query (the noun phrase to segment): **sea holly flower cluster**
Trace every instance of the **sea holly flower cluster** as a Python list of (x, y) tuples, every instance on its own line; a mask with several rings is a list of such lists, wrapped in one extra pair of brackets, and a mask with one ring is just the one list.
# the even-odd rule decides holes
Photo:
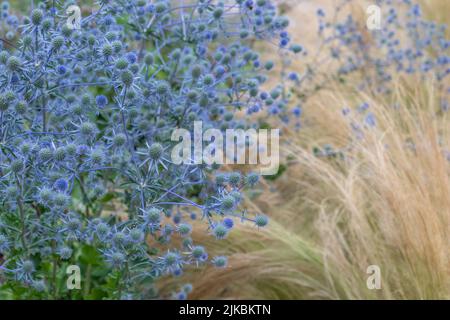
[[(264, 213), (246, 211), (243, 201), (245, 190), (256, 186), (260, 176), (251, 172), (231, 172), (217, 164), (172, 163), (171, 152), (176, 143), (170, 137), (177, 127), (194, 131), (194, 123), (200, 121), (205, 129), (245, 129), (259, 126), (258, 118), (268, 122), (278, 118), (284, 126), (293, 119), (298, 129), (304, 112), (302, 104), (316, 91), (323, 87), (316, 70), (327, 61), (314, 59), (303, 74), (289, 71), (290, 63), (309, 52), (292, 41), (287, 29), (289, 21), (278, 15), (276, 6), (269, 0), (113, 0), (100, 0), (89, 6), (80, 1), (34, 1), (28, 12), (16, 12), (5, 0), (0, 7), (0, 292), (15, 297), (26, 292), (27, 297), (142, 298), (165, 297), (183, 299), (193, 290), (188, 284), (172, 293), (158, 294), (151, 285), (161, 276), (181, 276), (187, 268), (211, 265), (221, 269), (227, 267), (227, 257), (220, 255), (210, 255), (202, 243), (195, 243), (191, 236), (194, 227), (200, 224), (209, 235), (219, 241), (227, 237), (237, 223), (245, 222), (262, 229), (270, 222)], [(349, 0), (341, 0), (333, 14), (321, 9), (317, 10), (319, 50), (328, 50), (327, 59), (338, 64), (337, 72), (325, 78), (345, 80), (350, 74), (360, 72), (364, 77), (358, 88), (388, 95), (395, 74), (422, 77), (433, 75), (439, 85), (443, 112), (448, 110), (449, 41), (444, 27), (424, 19), (419, 6), (409, 0), (378, 0), (384, 16), (382, 29), (370, 32), (353, 17), (335, 19)], [(377, 127), (377, 120), (367, 104), (361, 104), (357, 111), (362, 123), (352, 124), (356, 138), (366, 129)], [(72, 265), (80, 266), (83, 285), (82, 292), (69, 292), (65, 286), (66, 268)], [(279, 61), (265, 61), (255, 42), (278, 50)], [(343, 152), (328, 145), (315, 152), (320, 156), (342, 156)], [(80, 22), (72, 25), (68, 9), (71, 5), (81, 6)], [(269, 76), (280, 77), (279, 85), (271, 88), (266, 81)], [(292, 105), (293, 93), (301, 104)], [(351, 111), (346, 108), (342, 112), (345, 117)]]
[[(407, 82), (411, 81), (434, 80), (437, 95), (441, 101), (440, 109), (435, 110), (437, 117), (445, 117), (448, 110), (450, 89), (449, 85), (450, 63), (450, 40), (447, 35), (448, 27), (425, 19), (420, 5), (410, 0), (376, 0), (380, 10), (382, 24), (380, 29), (368, 30), (364, 20), (357, 19), (350, 14), (343, 18), (339, 14), (353, 0), (342, 0), (331, 13), (320, 9), (316, 12), (319, 27), (317, 31), (320, 41), (319, 52), (313, 53), (318, 56), (327, 49), (330, 53), (320, 62), (324, 63), (333, 62), (338, 66), (336, 74), (329, 74), (328, 78), (345, 82), (349, 79), (356, 80), (355, 89), (388, 97), (393, 93), (394, 83), (400, 77)], [(353, 141), (364, 137), (366, 131), (378, 126), (378, 122), (368, 103), (364, 102), (352, 108), (343, 106), (342, 114), (348, 121), (351, 132), (350, 142), (347, 146), (336, 148), (329, 144), (317, 147), (313, 151), (316, 156), (333, 158), (346, 156), (348, 150), (352, 148)], [(315, 87), (325, 86), (326, 80), (321, 82), (312, 65), (302, 77), (312, 81), (300, 83), (307, 85), (315, 82)], [(311, 96), (306, 94), (304, 86), (300, 86), (293, 89), (302, 102)], [(411, 148), (410, 142), (405, 141), (405, 146)], [(404, 106), (393, 105), (392, 108), (400, 108)], [(449, 151), (443, 150), (444, 155)]]
[[(227, 237), (236, 222), (248, 221), (258, 228), (267, 226), (268, 218), (262, 213), (248, 213), (242, 207), (242, 191), (258, 184), (258, 174), (220, 173), (220, 165), (189, 164), (174, 165), (170, 160), (171, 132), (176, 128), (192, 129), (194, 120), (219, 129), (242, 128), (255, 125), (234, 115), (241, 109), (252, 113), (284, 103), (279, 86), (268, 94), (261, 89), (274, 63), (261, 60), (260, 54), (251, 47), (255, 41), (265, 41), (292, 55), (299, 52), (299, 46), (292, 44), (286, 31), (288, 20), (277, 15), (276, 7), (268, 0), (241, 0), (229, 1), (101, 0), (83, 14), (79, 30), (67, 23), (66, 8), (74, 2), (54, 1), (36, 3), (27, 16), (13, 16), (7, 2), (2, 3), (1, 32), (7, 26), (20, 26), (21, 35), (1, 38), (0, 67), (0, 239), (2, 289), (14, 295), (18, 288), (27, 288), (27, 295), (60, 298), (69, 295), (62, 279), (68, 265), (81, 265), (85, 295), (94, 298), (113, 298), (136, 297), (140, 284), (168, 274), (179, 276), (186, 267), (210, 264), (220, 268), (226, 267), (227, 259), (223, 256), (209, 256), (205, 248), (191, 239), (192, 220), (203, 220), (208, 233), (219, 240)], [(185, 297), (190, 290), (188, 285), (178, 296)]]
[(0, 8), (0, 31), (1, 31), (0, 35), (6, 39), (7, 40), (11, 40), (15, 37), (17, 28), (19, 27), (19, 18), (15, 15), (10, 13), (10, 4), (6, 1), (1, 3)]
[[(420, 5), (410, 0), (379, 0), (375, 2), (380, 9), (381, 29), (369, 30), (364, 19), (348, 14), (344, 16), (345, 9), (351, 4), (353, 0), (342, 0), (331, 10), (318, 9), (316, 15), (318, 22), (317, 36), (318, 42), (317, 50), (309, 53), (313, 58), (307, 65), (303, 74), (288, 73), (288, 79), (296, 84), (290, 88), (300, 103), (297, 107), (284, 109), (278, 112), (284, 124), (288, 124), (291, 119), (295, 120), (294, 125), (296, 129), (301, 129), (300, 122), (303, 111), (302, 105), (319, 90), (326, 88), (329, 81), (338, 81), (353, 86), (358, 90), (388, 97), (392, 96), (394, 84), (399, 78), (406, 83), (433, 79), (436, 89), (435, 93), (440, 100), (440, 108), (435, 111), (437, 117), (445, 117), (449, 109), (450, 40), (448, 36), (448, 26), (438, 24), (425, 18)], [(340, 158), (345, 157), (352, 144), (353, 139), (360, 140), (364, 135), (364, 131), (378, 126), (378, 120), (368, 104), (364, 102), (353, 108), (343, 106), (342, 115), (348, 119), (352, 135), (347, 146), (337, 148), (329, 143), (313, 149), (314, 154), (319, 157)], [(318, 71), (321, 66), (329, 66), (323, 73)], [(288, 65), (290, 60), (284, 58), (283, 62)], [(449, 155), (448, 150), (443, 150), (444, 154)], [(394, 109), (402, 106), (392, 105)], [(407, 147), (410, 143), (405, 141)]]
[[(340, 0), (331, 10), (318, 8), (316, 15), (318, 23), (317, 34), (317, 48), (310, 50), (302, 50), (303, 54), (307, 53), (312, 59), (305, 63), (304, 71), (300, 74), (285, 71), (287, 79), (293, 84), (290, 88), (298, 101), (303, 104), (318, 91), (326, 87), (330, 80), (349, 83), (354, 80), (356, 89), (386, 95), (392, 94), (393, 81), (401, 76), (405, 79), (416, 79), (433, 78), (437, 84), (441, 101), (441, 111), (448, 111), (450, 89), (448, 82), (450, 71), (450, 40), (448, 36), (448, 27), (426, 19), (419, 4), (410, 0), (378, 0), (373, 2), (380, 10), (381, 27), (370, 31), (367, 24), (368, 15), (356, 17), (347, 10), (352, 3), (359, 4), (356, 0)], [(296, 127), (300, 128), (301, 107), (293, 109), (289, 107), (272, 111), (279, 114), (285, 124), (294, 118)], [(283, 59), (284, 65), (289, 65), (291, 59)]]
[[(450, 40), (447, 36), (447, 25), (440, 25), (433, 21), (425, 20), (420, 5), (410, 0), (376, 0), (380, 10), (382, 24), (380, 29), (370, 31), (370, 37), (367, 36), (368, 29), (349, 14), (344, 21), (332, 24), (333, 15), (328, 16), (323, 11), (318, 14), (320, 28), (319, 33), (325, 43), (330, 44), (324, 47), (330, 50), (331, 59), (339, 62), (340, 67), (338, 73), (341, 77), (357, 71), (362, 71), (364, 81), (357, 87), (362, 90), (374, 90), (379, 94), (391, 94), (393, 75), (416, 76), (420, 78), (432, 76), (440, 84), (442, 103), (442, 108), (446, 110), (448, 103), (448, 78), (450, 74)], [(342, 5), (347, 4), (350, 0), (345, 0)]]

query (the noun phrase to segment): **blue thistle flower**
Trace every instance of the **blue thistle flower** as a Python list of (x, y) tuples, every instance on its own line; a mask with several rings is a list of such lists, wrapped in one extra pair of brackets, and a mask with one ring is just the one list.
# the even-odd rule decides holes
[(259, 227), (263, 227), (267, 226), (267, 225), (269, 221), (267, 216), (263, 215), (257, 215), (254, 221), (256, 226)]
[(106, 96), (102, 95), (98, 95), (97, 97), (96, 95), (95, 101), (96, 99), (96, 103), (99, 108), (104, 108), (108, 103), (108, 98), (107, 100)]
[(225, 238), (228, 235), (229, 229), (228, 227), (221, 223), (217, 223), (213, 228), (212, 232), (215, 237), (220, 240)]
[(62, 178), (59, 179), (54, 182), (54, 186), (57, 190), (61, 192), (65, 192), (68, 188), (69, 185), (67, 180)]
[(228, 263), (228, 261), (227, 257), (223, 256), (215, 256), (211, 261), (214, 266), (218, 268), (226, 268)]
[(233, 219), (229, 218), (226, 218), (223, 220), (223, 224), (226, 228), (231, 229), (233, 228), (234, 224), (234, 223)]

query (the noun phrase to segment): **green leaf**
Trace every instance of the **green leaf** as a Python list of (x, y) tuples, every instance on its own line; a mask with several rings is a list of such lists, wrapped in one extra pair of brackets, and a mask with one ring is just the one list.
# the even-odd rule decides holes
[(102, 265), (102, 259), (98, 250), (93, 247), (89, 245), (83, 245), (81, 249), (81, 253), (80, 260), (83, 264), (90, 264), (96, 266)]
[(100, 202), (105, 203), (109, 202), (110, 201), (115, 198), (115, 194), (111, 192), (109, 192), (105, 194), (100, 200)]

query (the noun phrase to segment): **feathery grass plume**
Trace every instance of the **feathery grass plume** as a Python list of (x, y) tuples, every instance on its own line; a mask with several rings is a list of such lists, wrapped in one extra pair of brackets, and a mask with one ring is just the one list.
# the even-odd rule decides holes
[[(335, 299), (449, 299), (450, 275), (448, 271), (450, 255), (448, 244), (450, 235), (450, 169), (448, 155), (450, 148), (450, 120), (447, 113), (441, 113), (433, 80), (410, 87), (397, 78), (393, 98), (371, 97), (342, 87), (331, 90), (314, 100), (314, 112), (310, 113), (311, 126), (299, 133), (293, 131), (285, 135), (284, 154), (289, 161), (288, 176), (277, 182), (278, 194), (270, 193), (255, 202), (247, 199), (247, 205), (256, 211), (261, 208), (271, 216), (270, 228), (261, 233), (239, 227), (227, 240), (227, 245), (219, 247), (214, 240), (207, 246), (211, 252), (229, 255), (229, 267), (225, 269), (209, 270), (191, 275), (195, 289), (191, 297), (286, 299), (318, 298)], [(376, 120), (376, 126), (364, 125), (364, 118), (357, 107), (344, 116), (336, 105), (354, 105), (358, 99), (365, 100)], [(369, 265), (377, 265), (381, 268), (382, 290), (368, 290), (366, 281), (369, 276), (366, 272)], [(326, 154), (311, 151), (317, 148), (321, 150), (321, 140), (333, 144), (335, 152)], [(351, 121), (361, 124), (363, 135), (355, 134)]]

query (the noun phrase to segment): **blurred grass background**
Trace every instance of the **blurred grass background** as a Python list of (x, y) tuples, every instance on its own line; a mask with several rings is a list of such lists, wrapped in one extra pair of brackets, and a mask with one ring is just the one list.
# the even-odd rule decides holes
[[(191, 299), (425, 299), (450, 299), (450, 166), (442, 149), (450, 150), (450, 120), (448, 114), (435, 116), (440, 107), (436, 84), (431, 80), (397, 78), (393, 80), (394, 94), (389, 98), (356, 92), (351, 84), (331, 83), (304, 106), (306, 127), (299, 132), (286, 132), (281, 140), (281, 152), (288, 169), (276, 182), (263, 182), (262, 196), (255, 199), (248, 198), (245, 203), (250, 210), (267, 213), (272, 220), (265, 230), (257, 230), (248, 225), (241, 225), (224, 241), (218, 241), (206, 236), (201, 226), (196, 227), (195, 241), (207, 244), (211, 254), (230, 255), (229, 268), (223, 269), (209, 268), (189, 271), (187, 275), (194, 287)], [(341, 115), (342, 106), (356, 106), (362, 102), (368, 102), (377, 119), (377, 127), (354, 146), (345, 159), (316, 157), (311, 150), (328, 142), (340, 148), (348, 144), (349, 126)], [(292, 22), (290, 27), (294, 42), (303, 43), (308, 49), (317, 46), (315, 13), (319, 7), (331, 12), (336, 0), (316, 0), (311, 1), (287, 1), (283, 6)], [(426, 17), (442, 23), (449, 23), (450, 1), (423, 0), (422, 4)], [(381, 268), (382, 290), (368, 290), (366, 281), (369, 276), (366, 272), (369, 265), (377, 265)], [(345, 10), (364, 20), (365, 9), (370, 1), (359, 1)], [(294, 62), (293, 68), (302, 71), (305, 65), (304, 61)], [(167, 289), (180, 285), (168, 279), (163, 288)], [(405, 140), (416, 147), (414, 151), (405, 147)], [(399, 109), (391, 108), (399, 104)]]

